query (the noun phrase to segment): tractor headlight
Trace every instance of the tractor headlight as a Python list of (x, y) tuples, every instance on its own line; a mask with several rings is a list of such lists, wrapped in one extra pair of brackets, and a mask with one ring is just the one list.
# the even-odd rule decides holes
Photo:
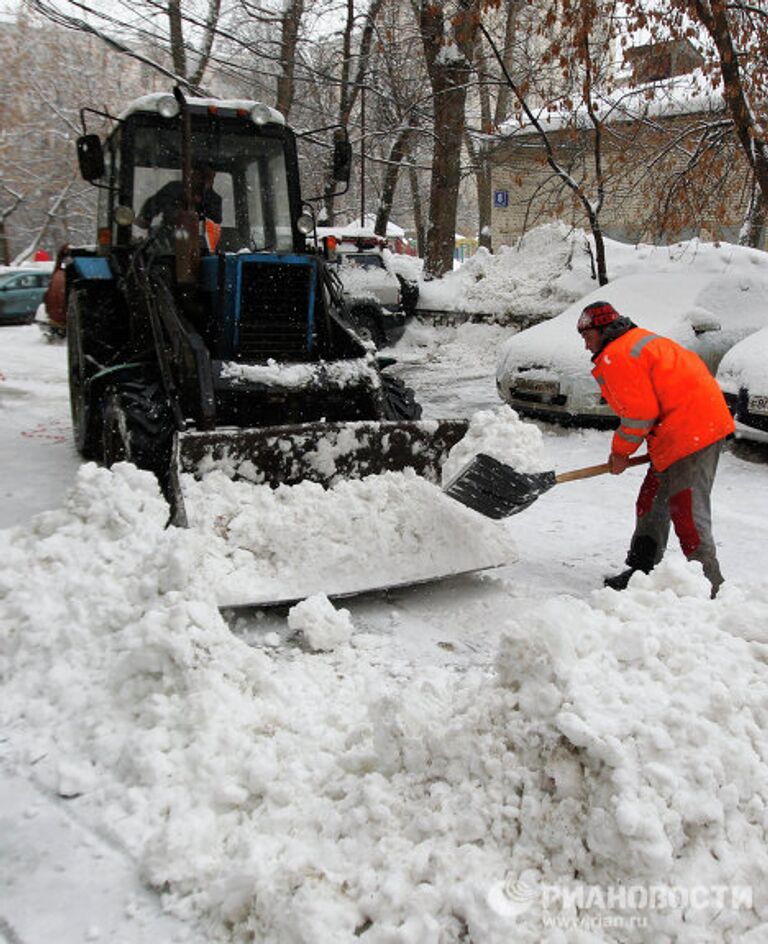
[(128, 226), (132, 225), (135, 219), (135, 215), (133, 210), (131, 207), (123, 205), (118, 205), (115, 209), (114, 216), (116, 223), (120, 226)]
[(268, 105), (261, 103), (256, 103), (251, 110), (251, 119), (258, 125), (264, 125), (272, 120), (272, 112)]
[(311, 234), (314, 229), (314, 220), (309, 214), (303, 213), (297, 218), (296, 226), (300, 233), (306, 236)]
[(164, 118), (169, 119), (175, 117), (179, 112), (179, 104), (173, 95), (165, 95), (157, 101), (156, 107), (159, 114)]

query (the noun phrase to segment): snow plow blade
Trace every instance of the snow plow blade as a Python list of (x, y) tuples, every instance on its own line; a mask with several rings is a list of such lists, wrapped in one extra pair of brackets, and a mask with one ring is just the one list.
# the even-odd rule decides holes
[(447, 496), (439, 486), (441, 468), (450, 449), (463, 437), (468, 425), (464, 420), (324, 423), (179, 435), (176, 445), (177, 523), (202, 536), (195, 573), (222, 608), (284, 605), (320, 593), (334, 599), (435, 581), (508, 565), (518, 556), (505, 526), (481, 518)]
[(308, 480), (328, 487), (343, 479), (354, 478), (411, 468), (419, 475), (439, 485), (441, 468), (450, 450), (466, 433), (469, 421), (462, 419), (449, 420), (324, 422), (257, 428), (232, 428), (177, 433), (170, 479), (171, 521), (178, 526), (187, 526), (187, 519), (179, 476), (190, 473), (199, 479), (216, 468), (232, 479), (243, 479), (255, 484), (292, 485)]

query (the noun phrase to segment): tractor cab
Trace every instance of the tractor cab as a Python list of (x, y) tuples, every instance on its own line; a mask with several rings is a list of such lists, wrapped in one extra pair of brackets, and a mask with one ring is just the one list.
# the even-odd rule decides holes
[[(197, 218), (202, 252), (305, 252), (305, 233), (311, 230), (311, 220), (302, 214), (294, 133), (285, 124), (282, 114), (262, 104), (196, 99), (186, 101), (183, 116), (175, 97), (162, 93), (138, 99), (120, 116), (118, 125), (101, 148), (95, 134), (80, 139), (82, 175), (99, 185), (98, 242), (102, 255), (117, 247), (130, 247), (152, 235), (158, 252), (173, 252), (178, 211), (193, 210)], [(190, 122), (187, 138), (183, 132), (183, 120)], [(189, 169), (187, 182), (183, 172), (186, 160)]]

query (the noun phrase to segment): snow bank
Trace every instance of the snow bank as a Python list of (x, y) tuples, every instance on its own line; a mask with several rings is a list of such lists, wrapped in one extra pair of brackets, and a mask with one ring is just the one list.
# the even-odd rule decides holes
[[(493, 256), (482, 248), (458, 269), (438, 280), (420, 282), (419, 309), (453, 311), (495, 316), (498, 321), (523, 327), (559, 313), (571, 304), (597, 287), (589, 251), (590, 237), (584, 230), (571, 228), (560, 222), (535, 228), (523, 236), (517, 247), (500, 246)], [(734, 264), (738, 267), (753, 265), (761, 268), (768, 265), (764, 252), (727, 243), (708, 243), (695, 239), (667, 246), (635, 245), (605, 239), (609, 278), (613, 281), (622, 276), (641, 274), (651, 278), (655, 273), (720, 273), (728, 271)]]

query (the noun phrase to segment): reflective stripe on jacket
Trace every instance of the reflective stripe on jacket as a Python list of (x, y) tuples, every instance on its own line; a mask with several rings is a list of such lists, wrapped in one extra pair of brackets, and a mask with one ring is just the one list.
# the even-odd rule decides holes
[(609, 343), (595, 356), (593, 374), (605, 399), (622, 421), (612, 440), (612, 452), (629, 457), (646, 439), (653, 467), (661, 472), (675, 462), (723, 438), (734, 431), (734, 423), (718, 384), (702, 360), (695, 354), (673, 341), (639, 328), (633, 328)]

